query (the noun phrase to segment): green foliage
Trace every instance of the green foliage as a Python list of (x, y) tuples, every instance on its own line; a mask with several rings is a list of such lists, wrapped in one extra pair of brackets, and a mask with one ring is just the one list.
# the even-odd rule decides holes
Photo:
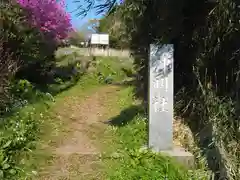
[(132, 179), (152, 179), (156, 180), (161, 179), (173, 179), (171, 180), (180, 179), (206, 180), (209, 179), (208, 174), (202, 170), (195, 170), (189, 171), (183, 167), (174, 160), (157, 153), (152, 152), (143, 147), (147, 142), (147, 136), (148, 132), (147, 127), (147, 120), (144, 114), (143, 108), (137, 104), (135, 105), (133, 101), (133, 88), (129, 87), (119, 92), (119, 100), (116, 105), (119, 106), (123, 109), (119, 115), (110, 119), (110, 123), (112, 126), (110, 131), (114, 133), (114, 141), (108, 144), (114, 147), (109, 147), (111, 152), (114, 151), (109, 158), (104, 156), (102, 157), (106, 162), (107, 166), (109, 169), (109, 175), (107, 179), (119, 179), (123, 180)]
[[(16, 64), (12, 58), (11, 55), (10, 56), (6, 50), (5, 52), (1, 45), (0, 44), (0, 57), (1, 55), (0, 64), (0, 75), (1, 73), (0, 80), (0, 114), (3, 112), (6, 107), (10, 99), (10, 95), (11, 96), (9, 91), (10, 87), (9, 88), (11, 79), (15, 72), (17, 67)], [(13, 68), (8, 68), (11, 67)]]
[[(191, 51), (188, 65), (179, 58), (179, 63), (181, 70), (186, 69), (186, 76), (181, 75), (179, 79), (184, 85), (185, 90), (183, 108), (190, 104), (186, 115), (190, 114), (198, 118), (200, 122), (190, 123), (189, 121), (190, 126), (198, 126), (197, 130), (193, 128), (191, 130), (198, 132), (205, 128), (212, 128), (209, 142), (204, 141), (200, 137), (199, 142), (201, 146), (215, 149), (215, 153), (204, 152), (209, 159), (213, 154), (216, 158), (215, 163), (209, 162), (213, 164), (211, 168), (215, 173), (217, 178), (227, 177), (230, 179), (239, 179), (240, 156), (239, 152), (240, 148), (237, 144), (240, 144), (239, 137), (240, 137), (239, 126), (239, 110), (238, 98), (239, 90), (238, 73), (239, 43), (235, 40), (239, 38), (239, 23), (237, 20), (240, 14), (236, 4), (231, 0), (227, 1), (219, 1), (219, 3), (206, 6), (200, 3), (196, 9), (196, 13), (201, 14), (202, 21), (198, 23), (192, 34), (191, 42), (184, 40), (186, 44), (194, 44), (187, 50)], [(186, 53), (183, 49), (177, 56)], [(191, 20), (195, 20), (193, 15)], [(181, 72), (179, 68), (178, 73)], [(180, 40), (185, 38), (181, 37)]]
[[(19, 61), (16, 58), (9, 49), (6, 42), (8, 38), (3, 28), (1, 28), (0, 31), (0, 115), (4, 109), (5, 109), (10, 98), (9, 89), (10, 82), (12, 77), (16, 71), (18, 66)], [(5, 21), (4, 16), (1, 13), (0, 17), (1, 19), (0, 20), (1, 26)], [(4, 3), (1, 3), (1, 12), (4, 6), (2, 4)]]
[(5, 119), (1, 118), (0, 131), (0, 173), (1, 179), (7, 179), (11, 180), (18, 179), (18, 175), (24, 173), (24, 169), (22, 166), (25, 159), (20, 155), (24, 152), (28, 152), (32, 150), (31, 149), (35, 148), (35, 143), (37, 135), (39, 131), (38, 126), (39, 121), (35, 118), (38, 113), (35, 108), (25, 108), (21, 111), (16, 113), (10, 117)]
[[(9, 104), (9, 113), (4, 116), (1, 116), (0, 121), (0, 179), (13, 180), (23, 179), (30, 176), (31, 177), (33, 176), (35, 171), (30, 171), (28, 166), (29, 156), (31, 157), (32, 152), (36, 147), (38, 140), (39, 136), (41, 133), (39, 128), (46, 119), (45, 115), (49, 107), (49, 101), (55, 101), (53, 96), (49, 93), (45, 93), (41, 92), (34, 87), (29, 81), (25, 80), (17, 80), (12, 84), (11, 91), (13, 95)], [(58, 93), (72, 85), (65, 82), (65, 84), (60, 84), (58, 88), (54, 91), (50, 88), (54, 94)], [(38, 103), (35, 101), (38, 100)]]
[[(96, 66), (96, 75), (99, 82), (104, 83), (110, 84), (113, 82), (118, 82), (126, 78), (126, 74), (125, 73), (121, 68), (123, 66), (124, 68), (124, 64), (118, 59), (114, 58), (97, 58), (95, 68)], [(127, 59), (126, 61), (128, 61)], [(121, 67), (120, 65), (121, 63)]]
[(110, 43), (109, 41), (110, 47), (111, 47), (119, 49), (127, 49), (129, 45), (128, 42), (128, 40), (125, 35), (125, 25), (122, 20), (121, 18), (121, 14), (118, 13), (118, 8), (121, 8), (117, 6), (116, 6), (114, 11), (111, 13), (105, 16), (101, 19), (99, 21), (99, 25), (97, 31), (101, 33), (108, 33), (110, 36)]
[(13, 84), (12, 86), (11, 93), (14, 94), (15, 97), (18, 97), (22, 99), (29, 99), (29, 95), (30, 97), (33, 93), (33, 86), (29, 81), (25, 80), (18, 80), (12, 83)]
[(17, 78), (27, 79), (32, 82), (37, 83), (43, 83), (47, 80), (47, 76), (54, 61), (53, 53), (56, 48), (56, 43), (43, 38), (46, 38), (37, 28), (31, 27), (27, 21), (27, 13), (16, 4), (12, 3), (1, 3), (1, 25), (2, 23), (1, 34), (2, 40), (4, 44), (4, 50), (8, 50), (14, 60), (18, 60), (22, 63), (17, 73)]
[(86, 37), (85, 37), (86, 35), (82, 32), (80, 31), (74, 32), (75, 31), (71, 32), (68, 39), (70, 44), (75, 46), (79, 47), (83, 46), (81, 44), (81, 42), (85, 42), (86, 41)]
[[(56, 44), (44, 38), (47, 37), (37, 29), (29, 25), (26, 16), (27, 13), (12, 1), (10, 1), (1, 3), (0, 24), (1, 22), (0, 45), (0, 116), (0, 179), (9, 180), (27, 179), (25, 177), (29, 176), (29, 172), (26, 168), (28, 157), (35, 148), (40, 132), (39, 127), (43, 120), (43, 115), (49, 106), (47, 102), (49, 100), (55, 101), (50, 93), (45, 93), (38, 90), (36, 84), (41, 85), (42, 90), (44, 86), (49, 86), (49, 82), (53, 77), (52, 73), (53, 67), (56, 68), (55, 64), (54, 51), (56, 48)], [(73, 81), (77, 81), (79, 78), (80, 70), (82, 66), (78, 63), (71, 66), (70, 69), (77, 68), (77, 72), (71, 80)], [(64, 88), (59, 87), (53, 93), (58, 93), (76, 82), (73, 83), (69, 85), (61, 79), (62, 83), (58, 86), (64, 84)], [(36, 100), (40, 101), (40, 103), (36, 104)], [(53, 90), (50, 88), (45, 88), (48, 90)], [(41, 102), (45, 100), (45, 104)], [(62, 77), (57, 76), (58, 79)]]
[[(28, 157), (36, 147), (36, 142), (38, 139), (40, 132), (40, 125), (43, 120), (43, 115), (49, 106), (47, 102), (49, 100), (55, 101), (50, 93), (44, 93), (38, 90), (30, 81), (37, 83), (43, 72), (48, 65), (52, 63), (50, 58), (48, 62), (47, 47), (40, 46), (42, 40), (40, 34), (34, 34), (35, 30), (30, 28), (25, 22), (18, 18), (18, 12), (22, 12), (20, 8), (14, 5), (8, 5), (7, 9), (0, 9), (4, 18), (4, 29), (1, 29), (1, 37), (3, 40), (3, 47), (1, 43), (1, 56), (7, 48), (11, 54), (4, 53), (6, 56), (1, 57), (0, 65), (1, 81), (5, 83), (6, 81), (6, 85), (0, 84), (1, 88), (7, 88), (9, 97), (3, 107), (4, 113), (1, 112), (0, 121), (0, 179), (8, 180), (14, 180), (25, 179), (33, 173), (28, 170), (27, 165)], [(18, 58), (22, 60), (21, 68), (17, 75), (17, 79), (14, 75), (16, 69), (9, 69), (18, 62)], [(18, 31), (18, 26), (24, 25), (23, 29), (25, 28), (30, 30), (26, 32), (26, 30)], [(58, 93), (63, 90), (62, 86), (53, 92)], [(12, 12), (11, 6), (15, 7), (16, 12)], [(39, 70), (35, 65), (40, 63)], [(29, 79), (18, 79), (21, 77), (26, 77)], [(64, 89), (70, 84), (64, 85)], [(36, 104), (36, 100), (40, 101), (40, 103)], [(31, 37), (26, 37), (26, 33)], [(44, 85), (48, 85), (45, 80)], [(16, 20), (12, 17), (16, 16)], [(25, 70), (29, 68), (29, 72)], [(45, 104), (41, 102), (45, 100)]]
[[(239, 139), (240, 135), (239, 130), (239, 118), (238, 113), (239, 109), (239, 105), (235, 103), (230, 97), (220, 98), (216, 96), (215, 91), (207, 88), (206, 94), (202, 95), (197, 98), (192, 96), (191, 103), (195, 106), (187, 120), (187, 122), (193, 132), (197, 132), (196, 137), (196, 141), (199, 145), (202, 150), (202, 152), (206, 157), (212, 171), (216, 173), (216, 177), (228, 177), (234, 179), (239, 176), (240, 159), (239, 146)], [(179, 94), (177, 101), (178, 106), (176, 106), (176, 110), (179, 114), (183, 112), (182, 107), (185, 107), (184, 101), (179, 98), (182, 96), (187, 94)], [(216, 159), (212, 159), (213, 156)], [(202, 116), (195, 115), (197, 114)]]
[(176, 178), (180, 180), (191, 179), (199, 179), (190, 176), (190, 172), (189, 174), (181, 168), (181, 166), (176, 165), (177, 163), (163, 156), (151, 153), (151, 152), (144, 151), (146, 152), (139, 152), (139, 150), (134, 150), (130, 149), (132, 150), (125, 150), (129, 152), (123, 158), (119, 160), (121, 164), (121, 166), (117, 168), (119, 169), (108, 179), (115, 179), (117, 178), (122, 180), (131, 179), (136, 180), (141, 179), (145, 180), (152, 179), (164, 179), (175, 180)]

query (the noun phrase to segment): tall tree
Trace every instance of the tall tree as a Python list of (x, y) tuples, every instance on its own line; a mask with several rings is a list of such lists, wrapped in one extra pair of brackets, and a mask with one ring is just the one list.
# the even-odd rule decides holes
[(86, 41), (86, 38), (84, 33), (79, 30), (71, 32), (70, 31), (68, 38), (69, 41), (71, 45), (78, 46), (79, 46), (82, 44), (80, 43)]
[(98, 32), (104, 33), (108, 33), (110, 36), (110, 46), (114, 47), (115, 48), (122, 48), (120, 49), (128, 48), (128, 40), (125, 31), (126, 31), (126, 27), (124, 22), (123, 21), (121, 13), (121, 8), (119, 5), (115, 5), (113, 9), (102, 18), (99, 21)]

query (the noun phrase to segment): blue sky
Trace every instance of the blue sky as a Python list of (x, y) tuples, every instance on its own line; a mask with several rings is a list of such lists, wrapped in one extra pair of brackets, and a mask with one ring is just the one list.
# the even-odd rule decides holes
[[(74, 28), (78, 29), (82, 27), (81, 26), (87, 22), (91, 19), (95, 19), (96, 18), (98, 19), (102, 17), (104, 15), (102, 14), (98, 15), (96, 14), (96, 10), (92, 10), (88, 13), (86, 17), (82, 18), (83, 17), (76, 17), (77, 11), (73, 12), (72, 11), (76, 10), (79, 5), (83, 5), (84, 7), (84, 0), (77, 0), (81, 2), (73, 2), (76, 0), (65, 0), (66, 6), (66, 11), (70, 13), (72, 21), (71, 21)], [(96, 0), (95, 0), (96, 4), (94, 5), (98, 5), (99, 4), (99, 0)], [(102, 2), (106, 2), (106, 0), (100, 0)], [(121, 0), (117, 0), (118, 4), (120, 1)]]
[(94, 10), (90, 11), (86, 17), (82, 18), (83, 17), (78, 17), (76, 16), (77, 12), (71, 12), (74, 11), (80, 4), (84, 6), (84, 0), (80, 0), (80, 2), (76, 3), (75, 4), (74, 0), (65, 0), (66, 4), (66, 11), (70, 13), (71, 15), (72, 23), (73, 27), (78, 29), (82, 27), (81, 26), (85, 23), (88, 22), (89, 19), (100, 18), (103, 16), (101, 15), (96, 15), (95, 11)]

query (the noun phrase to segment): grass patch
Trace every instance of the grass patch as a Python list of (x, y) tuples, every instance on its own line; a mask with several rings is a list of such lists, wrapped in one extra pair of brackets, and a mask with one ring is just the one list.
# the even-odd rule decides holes
[(189, 179), (204, 180), (209, 178), (200, 170), (189, 171), (172, 159), (169, 158), (162, 155), (153, 153), (147, 150), (142, 150), (141, 147), (147, 143), (147, 139), (148, 135), (147, 130), (147, 122), (143, 110), (139, 104), (135, 103), (136, 102), (133, 97), (133, 87), (128, 87), (119, 92), (119, 99), (117, 104), (115, 108), (122, 109), (121, 113), (115, 117), (111, 118), (109, 122), (110, 125), (109, 130), (109, 134), (112, 134), (112, 138), (111, 143), (107, 141), (108, 148), (103, 156), (103, 160), (104, 160), (107, 171), (107, 179), (111, 180), (112, 179), (125, 180), (129, 179), (134, 180), (150, 180), (148, 179), (155, 180), (163, 179), (174, 180), (184, 180)]
[(0, 139), (1, 149), (0, 153), (1, 157), (0, 162), (1, 166), (0, 175), (0, 179), (12, 179), (10, 180), (20, 179), (29, 173), (26, 169), (26, 155), (30, 154), (36, 147), (38, 141), (39, 141), (40, 125), (44, 120), (43, 115), (48, 109), (48, 103), (41, 102), (36, 104), (26, 106), (20, 110), (12, 114), (11, 116), (1, 120), (1, 125), (0, 129), (1, 133)]

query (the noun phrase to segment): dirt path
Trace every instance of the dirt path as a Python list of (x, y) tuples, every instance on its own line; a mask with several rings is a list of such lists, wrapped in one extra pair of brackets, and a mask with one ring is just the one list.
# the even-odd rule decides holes
[(58, 103), (62, 103), (54, 108), (55, 116), (62, 122), (63, 130), (57, 136), (57, 140), (50, 146), (53, 155), (52, 160), (42, 173), (40, 180), (80, 180), (103, 179), (101, 171), (101, 164), (99, 158), (102, 147), (101, 143), (104, 139), (104, 131), (106, 126), (103, 122), (112, 116), (114, 116), (114, 111), (112, 107), (114, 102), (117, 101), (117, 92), (121, 89), (116, 86), (104, 86), (92, 94), (83, 98), (83, 99), (77, 96), (71, 96), (65, 97), (63, 101)]

